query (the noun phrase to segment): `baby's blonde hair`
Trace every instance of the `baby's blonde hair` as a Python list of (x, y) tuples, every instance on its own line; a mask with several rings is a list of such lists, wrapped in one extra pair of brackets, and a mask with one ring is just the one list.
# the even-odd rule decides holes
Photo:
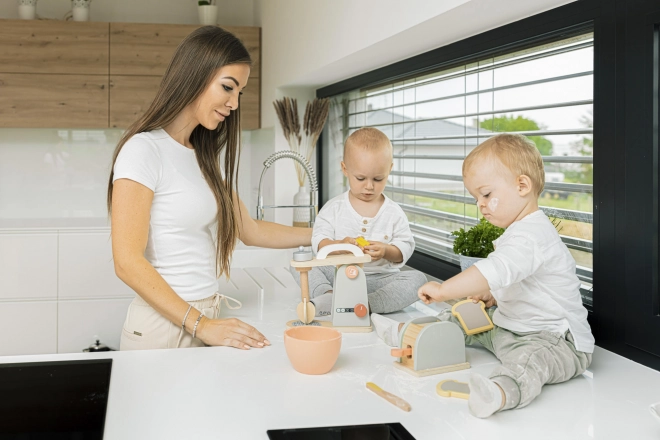
[(368, 150), (377, 150), (386, 147), (391, 156), (393, 153), (393, 147), (388, 137), (381, 131), (372, 127), (365, 127), (357, 130), (350, 135), (346, 140), (344, 145), (343, 156), (345, 161), (348, 151), (352, 148), (359, 147)]
[(481, 158), (485, 159), (494, 154), (508, 170), (516, 177), (524, 174), (530, 178), (537, 197), (541, 194), (544, 188), (545, 178), (545, 174), (543, 162), (541, 155), (533, 142), (524, 136), (517, 134), (499, 134), (481, 143), (467, 156), (463, 163), (462, 172), (464, 177), (475, 163)]

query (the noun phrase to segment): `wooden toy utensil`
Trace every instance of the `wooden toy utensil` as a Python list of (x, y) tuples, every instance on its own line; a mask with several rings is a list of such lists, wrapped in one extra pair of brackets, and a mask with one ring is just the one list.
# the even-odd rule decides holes
[(311, 268), (305, 267), (296, 268), (300, 273), (301, 283), (300, 281), (302, 301), (297, 307), (296, 312), (299, 319), (305, 324), (312, 322), (315, 316), (315, 307), (313, 303), (311, 303), (309, 295), (308, 272)]

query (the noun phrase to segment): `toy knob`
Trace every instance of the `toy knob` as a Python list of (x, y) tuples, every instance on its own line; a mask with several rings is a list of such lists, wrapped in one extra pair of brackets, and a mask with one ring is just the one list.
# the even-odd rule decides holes
[(355, 305), (354, 310), (355, 315), (360, 318), (365, 317), (368, 311), (366, 306), (362, 304), (359, 303)]
[(359, 273), (359, 272), (356, 266), (350, 265), (351, 266), (347, 266), (345, 270), (346, 276), (350, 279), (354, 279), (358, 277)]

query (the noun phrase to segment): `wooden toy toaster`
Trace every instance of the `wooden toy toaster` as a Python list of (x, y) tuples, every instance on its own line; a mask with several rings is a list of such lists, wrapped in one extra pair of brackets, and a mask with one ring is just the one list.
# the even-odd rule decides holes
[(416, 376), (426, 376), (471, 368), (466, 360), (464, 332), (455, 324), (447, 321), (441, 321), (434, 317), (421, 317), (407, 322), (402, 329), (398, 348), (392, 348), (391, 355), (400, 359), (393, 363), (398, 368)]

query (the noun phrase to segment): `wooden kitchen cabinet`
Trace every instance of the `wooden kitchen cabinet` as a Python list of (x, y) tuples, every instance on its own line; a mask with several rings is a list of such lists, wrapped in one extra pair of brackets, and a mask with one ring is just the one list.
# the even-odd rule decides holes
[[(167, 66), (178, 44), (191, 32), (200, 26), (197, 25), (144, 24), (126, 23), (110, 23), (110, 107), (109, 126), (115, 128), (126, 128), (146, 111), (154, 97)], [(260, 128), (260, 27), (224, 27), (243, 41), (253, 60), (253, 64), (248, 85), (241, 99), (242, 125), (243, 131)]]
[(110, 75), (110, 121), (109, 123), (111, 128), (126, 128), (145, 112), (151, 103), (158, 89), (162, 77), (157, 76)]
[[(184, 37), (200, 26), (192, 25), (79, 22), (48, 20), (0, 20), (0, 127), (29, 128), (126, 128), (146, 111), (154, 97), (171, 56)], [(260, 46), (261, 30), (257, 27), (225, 27), (243, 41), (253, 60), (249, 83), (242, 97), (242, 129), (248, 130), (260, 128)]]
[[(110, 23), (110, 75), (163, 75), (176, 48), (183, 39), (194, 30), (200, 27), (199, 25), (147, 24), (125, 23)], [(260, 27), (223, 27), (227, 30), (235, 34), (244, 44), (248, 50), (253, 61), (253, 66), (250, 77), (260, 77)]]
[(7, 73), (87, 74), (107, 75), (109, 56), (109, 32), (108, 23), (92, 22), (79, 22), (48, 20), (0, 20), (0, 72)]
[(23, 74), (15, 73), (0, 73), (0, 127), (45, 128), (108, 128), (108, 77), (104, 75)]

